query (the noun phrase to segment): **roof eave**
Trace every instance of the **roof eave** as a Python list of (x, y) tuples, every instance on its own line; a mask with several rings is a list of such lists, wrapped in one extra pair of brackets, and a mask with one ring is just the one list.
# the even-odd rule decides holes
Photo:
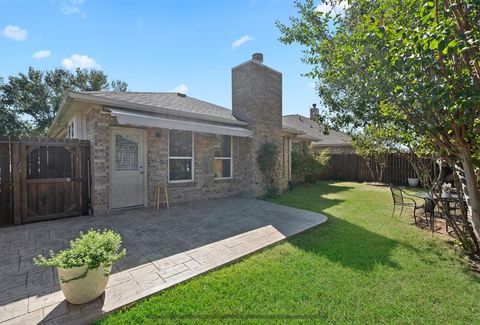
[(105, 105), (134, 109), (154, 113), (161, 113), (172, 116), (198, 119), (206, 121), (222, 123), (233, 125), (243, 126), (247, 126), (248, 123), (241, 121), (207, 115), (203, 114), (179, 111), (165, 108), (155, 107), (153, 110), (152, 106), (140, 104), (131, 103), (131, 102), (107, 98), (101, 98), (97, 96), (75, 92), (69, 92), (68, 96), (75, 100), (84, 101), (98, 104)]

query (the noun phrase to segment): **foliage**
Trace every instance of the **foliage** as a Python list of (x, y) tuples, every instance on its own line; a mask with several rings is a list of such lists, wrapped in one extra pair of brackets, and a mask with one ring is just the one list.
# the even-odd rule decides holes
[(327, 166), (329, 161), (330, 156), (327, 149), (318, 153), (314, 153), (309, 146), (305, 143), (299, 143), (292, 146), (291, 160), (291, 164), (292, 174), (293, 178), (299, 182), (310, 181), (317, 179), (321, 168)]
[[(45, 257), (40, 255), (34, 259), (34, 263), (39, 266), (52, 267), (69, 268), (87, 266), (87, 271), (78, 278), (83, 278), (87, 275), (88, 271), (96, 269), (103, 264), (105, 276), (108, 276), (111, 265), (120, 259), (126, 254), (126, 250), (121, 248), (122, 239), (120, 235), (111, 230), (104, 229), (103, 231), (90, 229), (87, 233), (80, 232), (79, 237), (74, 240), (70, 241), (70, 248), (61, 251), (57, 253), (50, 251), (50, 257)], [(68, 282), (76, 279), (62, 280)]]
[(15, 76), (11, 76), (5, 81), (0, 80), (0, 115), (7, 119), (0, 121), (0, 134), (17, 135), (28, 133), (42, 135), (46, 133), (58, 109), (66, 91), (103, 91), (107, 90), (120, 91), (126, 91), (128, 86), (125, 82), (117, 80), (109, 82), (106, 74), (99, 70), (78, 69), (73, 73), (68, 70), (59, 68), (44, 72), (30, 67), (26, 74), (20, 73)]
[(266, 180), (267, 188), (267, 196), (275, 196), (278, 192), (278, 187), (275, 180), (276, 178), (280, 150), (278, 144), (274, 142), (266, 142), (261, 144), (257, 152), (257, 156), (256, 158), (258, 166), (260, 170), (264, 175)]
[(352, 145), (354, 146), (356, 154), (364, 159), (373, 179), (378, 182), (382, 182), (383, 173), (387, 166), (388, 154), (398, 151), (395, 143), (390, 135), (380, 128), (372, 125), (364, 128), (362, 132), (355, 135), (352, 139)]
[[(295, 42), (305, 46), (303, 60), (313, 67), (307, 75), (317, 80), (319, 94), (330, 112), (326, 119), (337, 126), (348, 126), (354, 129), (372, 125), (394, 125), (399, 139), (407, 141), (404, 145), (410, 147), (411, 141), (428, 145), (428, 149), (453, 163), (460, 163), (466, 185), (463, 189), (469, 199), (469, 214), (478, 238), (480, 238), (480, 193), (474, 172), (472, 157), (477, 157), (479, 150), (480, 116), (480, 2), (476, 0), (387, 0), (383, 1), (353, 0), (344, 12), (317, 12), (313, 0), (295, 2), (300, 17), (292, 17), (289, 26), (276, 22), (282, 33), (282, 41), (289, 44)], [(333, 0), (333, 8), (340, 2)]]
[[(164, 291), (108, 316), (100, 324), (144, 324), (185, 322), (212, 323), (243, 323), (247, 317), (249, 323), (266, 323), (266, 316), (274, 314), (274, 323), (405, 324), (469, 324), (478, 323), (480, 286), (478, 278), (457, 255), (450, 244), (427, 231), (421, 231), (412, 225), (411, 217), (404, 213), (402, 218), (391, 219), (392, 199), (388, 188), (355, 183), (321, 182), (317, 184), (296, 187), (273, 202), (328, 215), (327, 222), (311, 230), (290, 238), (284, 242), (245, 258), (234, 264), (223, 267)], [(290, 315), (302, 315), (302, 320), (292, 320)], [(194, 315), (195, 319), (187, 319), (187, 315)], [(261, 315), (259, 319), (253, 319), (252, 315)]]

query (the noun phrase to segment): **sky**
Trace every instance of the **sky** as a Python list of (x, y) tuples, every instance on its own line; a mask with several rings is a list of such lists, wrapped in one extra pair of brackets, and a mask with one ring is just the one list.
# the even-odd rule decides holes
[(5, 77), (27, 71), (29, 66), (44, 70), (62, 67), (69, 69), (82, 68), (98, 68), (106, 72), (111, 79), (119, 79), (127, 82), (131, 91), (178, 91), (231, 109), (231, 68), (250, 59), (254, 52), (263, 52), (265, 64), (283, 73), (283, 114), (300, 114), (308, 116), (311, 105), (319, 102), (312, 80), (301, 75), (310, 69), (301, 60), (301, 46), (282, 44), (278, 39), (281, 33), (275, 26), (276, 19), (287, 24), (289, 17), (297, 14), (292, 0), (158, 0), (154, 1), (98, 0), (0, 0), (0, 76)]

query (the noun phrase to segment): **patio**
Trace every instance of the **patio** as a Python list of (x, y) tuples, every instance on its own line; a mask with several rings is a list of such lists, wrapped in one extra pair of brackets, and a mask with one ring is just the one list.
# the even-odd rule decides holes
[[(80, 217), (25, 225), (0, 229), (0, 323), (9, 324), (50, 323), (87, 323), (99, 318), (104, 314), (203, 273), (229, 263), (284, 239), (325, 222), (327, 218), (320, 214), (258, 200), (242, 198), (223, 199), (189, 203), (162, 210), (140, 209), (118, 212), (105, 217)], [(85, 231), (91, 228), (111, 228), (121, 234), (128, 254), (115, 266), (105, 294), (93, 302), (83, 305), (71, 305), (65, 301), (54, 269), (40, 268), (32, 264), (32, 257), (62, 248), (81, 231)]]

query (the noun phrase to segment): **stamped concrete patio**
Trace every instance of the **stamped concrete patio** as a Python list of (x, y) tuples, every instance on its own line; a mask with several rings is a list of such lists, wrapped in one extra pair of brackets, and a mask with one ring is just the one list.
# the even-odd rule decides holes
[[(241, 258), (251, 253), (325, 222), (327, 218), (323, 215), (258, 200), (241, 198), (230, 198), (189, 203), (162, 210), (143, 209), (124, 211), (104, 217), (78, 217), (0, 229), (0, 324), (68, 323), (89, 323), (107, 313), (176, 284)], [(66, 302), (60, 289), (56, 272), (53, 268), (41, 268), (32, 264), (32, 257), (65, 247), (79, 232), (91, 229), (111, 228), (120, 233), (128, 255), (114, 266), (114, 273), (110, 278), (105, 294), (93, 302), (82, 305), (72, 305)]]

